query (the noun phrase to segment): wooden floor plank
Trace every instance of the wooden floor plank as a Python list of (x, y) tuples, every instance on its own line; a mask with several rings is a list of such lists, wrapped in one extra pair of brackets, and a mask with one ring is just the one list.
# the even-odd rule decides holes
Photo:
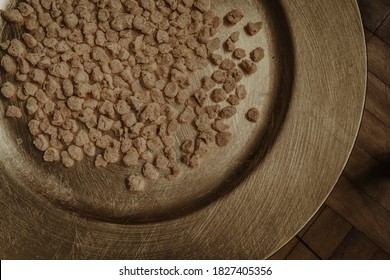
[(389, 175), (390, 165), (382, 163), (375, 159), (359, 146), (355, 145), (348, 162), (344, 170), (343, 175), (356, 186), (358, 187), (382, 206), (390, 211), (390, 182)]
[(365, 38), (366, 43), (370, 40), (373, 35), (373, 33), (366, 28), (364, 26), (364, 30)]
[[(325, 204), (354, 227), (345, 237), (331, 255), (336, 258), (390, 259), (390, 174), (390, 131), (390, 38), (390, 0), (357, 0), (362, 14), (368, 57), (368, 89), (364, 117), (357, 141), (342, 177)], [(326, 257), (334, 246), (326, 242), (321, 245), (319, 241), (328, 233), (336, 244), (339, 238), (337, 233), (340, 229), (342, 237), (345, 232), (331, 219), (332, 215), (322, 207), (293, 240), (272, 257), (281, 259), (287, 256), (287, 259), (313, 259)]]
[(385, 84), (370, 72), (368, 73), (367, 94), (365, 108), (383, 123), (390, 127), (390, 87)]
[(361, 233), (355, 229), (352, 229), (345, 238), (340, 245), (335, 251), (330, 259), (341, 260), (369, 260), (373, 258), (379, 248), (371, 241), (365, 236)]
[(354, 186), (343, 176), (342, 176), (331, 194), (327, 200), (326, 203), (329, 207), (341, 216), (348, 222), (374, 242), (381, 248), (387, 252), (390, 252), (390, 212), (383, 207), (363, 192)]
[(358, 0), (359, 7), (361, 12), (364, 26), (366, 26), (371, 32), (375, 32), (375, 31), (380, 25), (383, 21), (389, 12), (390, 8), (390, 1), (386, 0)]
[(380, 27), (379, 28), (376, 33), (379, 38), (383, 41), (390, 46), (390, 16), (387, 16), (387, 17)]
[(379, 249), (375, 254), (372, 259), (375, 260), (390, 260), (390, 255), (381, 249)]
[(297, 238), (295, 237), (292, 239), (284, 246), (274, 254), (270, 257), (267, 259), (272, 260), (284, 260), (289, 254), (297, 244), (299, 242)]
[(390, 127), (387, 126), (368, 111), (364, 110), (363, 117), (359, 133), (357, 138), (356, 143), (368, 153), (375, 158), (383, 163), (387, 163), (390, 159)]
[(367, 46), (368, 64), (368, 68), (370, 72), (371, 72), (381, 80), (387, 85), (390, 86), (390, 63), (389, 65), (390, 57), (390, 47), (376, 36), (374, 35), (368, 42)]
[(291, 260), (317, 260), (319, 259), (306, 245), (301, 242), (298, 242), (298, 243), (289, 254), (286, 259)]
[(322, 205), (320, 208), (310, 220), (301, 230), (297, 235), (298, 236), (301, 238), (303, 237), (306, 232), (307, 232), (314, 222), (315, 222), (326, 207), (325, 205)]
[(312, 225), (302, 238), (306, 245), (319, 256), (323, 259), (327, 259), (331, 256), (333, 252), (338, 246), (348, 233), (351, 230), (352, 226), (330, 208), (326, 207), (316, 221)]

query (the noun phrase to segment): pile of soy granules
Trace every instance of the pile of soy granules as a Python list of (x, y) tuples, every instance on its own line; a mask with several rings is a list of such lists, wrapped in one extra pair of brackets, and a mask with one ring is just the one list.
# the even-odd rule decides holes
[[(128, 184), (131, 190), (142, 190), (145, 186), (145, 179), (156, 180), (164, 176), (171, 180), (181, 175), (183, 164), (196, 169), (215, 146), (227, 146), (233, 137), (225, 121), (237, 114), (236, 106), (248, 95), (241, 81), (247, 75), (254, 73), (257, 69), (256, 63), (264, 57), (264, 51), (260, 48), (251, 51), (250, 59), (246, 59), (246, 50), (234, 47), (241, 34), (236, 30), (225, 42), (218, 37), (218, 31), (224, 20), (211, 9), (209, 0), (29, 0), (20, 3), (15, 9), (1, 12), (3, 19), (22, 28), (23, 32), (19, 39), (15, 38), (0, 43), (3, 52), (1, 64), (7, 75), (7, 81), (1, 85), (1, 94), (12, 103), (6, 110), (6, 116), (20, 118), (24, 114), (28, 115), (28, 127), (34, 138), (33, 144), (44, 153), (43, 160), (51, 162), (60, 162), (68, 168), (87, 157), (95, 157), (95, 167), (104, 167), (108, 164), (120, 162), (127, 166), (140, 166), (142, 175), (133, 174), (128, 177)], [(211, 64), (220, 66), (210, 77), (203, 77), (199, 88), (190, 91), (193, 73), (206, 68)], [(245, 16), (240, 10), (233, 10), (224, 17), (225, 23), (233, 26)], [(182, 126), (191, 126), (195, 136), (180, 142), (176, 136)], [(248, 35), (254, 35), (261, 29), (262, 23), (248, 23), (245, 29)], [(259, 117), (258, 109), (252, 108), (245, 114), (249, 121), (256, 122)], [(224, 59), (217, 51), (231, 53), (232, 59)], [(23, 110), (15, 106), (16, 100), (22, 101)]]

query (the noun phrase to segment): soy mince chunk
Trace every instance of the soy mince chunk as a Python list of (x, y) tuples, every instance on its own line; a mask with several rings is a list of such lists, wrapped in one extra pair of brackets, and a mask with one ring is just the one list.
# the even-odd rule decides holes
[(237, 109), (233, 106), (228, 106), (224, 108), (219, 112), (219, 116), (223, 119), (228, 119), (232, 117), (237, 113)]
[(254, 123), (258, 121), (260, 117), (260, 113), (259, 113), (258, 109), (254, 108), (250, 108), (246, 114), (246, 118), (251, 122), (255, 122)]
[(244, 16), (244, 12), (238, 9), (234, 9), (228, 13), (225, 17), (225, 21), (232, 25), (234, 25), (238, 23)]
[(257, 34), (262, 28), (263, 27), (263, 23), (262, 22), (258, 22), (252, 23), (254, 22), (249, 22), (245, 27), (246, 32), (250, 35), (252, 36)]

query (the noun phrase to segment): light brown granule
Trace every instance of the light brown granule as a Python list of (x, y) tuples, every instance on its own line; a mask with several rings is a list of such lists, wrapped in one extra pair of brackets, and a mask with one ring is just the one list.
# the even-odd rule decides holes
[(198, 89), (194, 94), (194, 96), (197, 101), (199, 105), (203, 106), (205, 104), (207, 97), (207, 93), (204, 89), (200, 88), (202, 89)]
[(133, 191), (144, 191), (145, 189), (146, 183), (143, 177), (138, 175), (130, 175), (127, 179), (127, 183), (130, 190)]
[(143, 175), (148, 179), (152, 180), (156, 180), (158, 179), (160, 175), (157, 169), (150, 163), (147, 163), (143, 166), (142, 171)]
[(7, 98), (11, 98), (15, 96), (17, 89), (17, 87), (13, 84), (10, 82), (6, 81), (6, 82), (2, 84), (1, 88), (1, 92), (4, 97)]
[(219, 69), (226, 70), (230, 70), (234, 69), (236, 65), (234, 61), (230, 59), (224, 59), (219, 66), (221, 68)]
[(17, 66), (14, 59), (10, 56), (6, 54), (2, 57), (1, 61), (1, 65), (6, 72), (10, 74), (15, 74), (17, 71)]
[(38, 134), (34, 139), (33, 143), (38, 150), (42, 151), (46, 151), (49, 147), (49, 142), (47, 138), (47, 137), (42, 134)]
[(204, 108), (204, 112), (208, 115), (210, 119), (216, 119), (218, 117), (218, 113), (220, 108), (220, 106), (218, 103), (217, 105), (213, 105), (207, 106)]
[(169, 162), (168, 158), (164, 155), (162, 154), (158, 154), (160, 155), (157, 155), (155, 162), (155, 166), (159, 169), (166, 169), (168, 166)]
[(22, 117), (22, 113), (20, 109), (16, 107), (11, 105), (10, 107), (9, 105), (6, 111), (5, 116), (11, 118), (20, 118)]
[(168, 135), (174, 135), (178, 130), (180, 125), (178, 121), (175, 119), (174, 119), (168, 124), (167, 129), (166, 131)]
[(136, 165), (138, 164), (139, 154), (136, 148), (132, 147), (127, 151), (127, 152), (125, 156), (123, 158), (123, 163), (127, 166)]
[(236, 94), (237, 96), (240, 100), (244, 100), (246, 98), (247, 94), (247, 93), (246, 89), (244, 85), (241, 85), (237, 86), (236, 90)]
[(100, 115), (98, 122), (98, 126), (97, 126), (99, 130), (104, 131), (109, 131), (112, 127), (114, 123), (114, 120), (111, 119), (104, 116), (105, 115)]
[(244, 14), (241, 10), (237, 9), (234, 9), (228, 13), (225, 17), (225, 21), (230, 24), (233, 25), (237, 24), (244, 16)]
[(43, 157), (44, 161), (52, 162), (59, 161), (61, 159), (60, 154), (58, 150), (52, 147), (50, 147), (44, 152), (44, 156)]
[(114, 163), (119, 161), (120, 156), (119, 152), (119, 148), (115, 147), (107, 147), (104, 152), (103, 156), (104, 160), (105, 160), (109, 163)]
[(247, 59), (244, 59), (240, 64), (241, 69), (247, 74), (252, 74), (256, 72), (257, 71), (257, 67), (255, 63)]
[(218, 65), (222, 62), (223, 58), (221, 55), (216, 54), (212, 53), (209, 58), (209, 59), (214, 65)]
[(172, 163), (170, 166), (170, 169), (171, 173), (166, 177), (171, 180), (172, 180), (176, 179), (181, 176), (182, 172), (182, 168), (176, 163)]
[(159, 137), (157, 137), (152, 139), (151, 139), (147, 141), (147, 148), (150, 150), (154, 152), (158, 152), (164, 148), (164, 144), (163, 143)]
[(164, 90), (164, 92), (165, 96), (170, 97), (172, 98), (176, 96), (178, 92), (178, 87), (176, 82), (171, 82), (167, 84)]
[(224, 47), (225, 51), (229, 52), (233, 52), (236, 48), (236, 46), (234, 42), (229, 38), (230, 39), (227, 39), (224, 43)]
[(194, 152), (194, 145), (193, 140), (189, 139), (190, 140), (186, 140), (182, 143), (181, 148), (184, 153), (190, 154)]
[(106, 167), (108, 163), (106, 162), (102, 156), (103, 155), (98, 155), (95, 160), (95, 166), (98, 167)]
[(207, 50), (211, 52), (213, 52), (217, 50), (221, 47), (221, 42), (220, 38), (216, 37), (218, 38), (210, 39), (212, 40), (208, 41), (206, 47), (207, 45)]
[(239, 42), (238, 41), (240, 36), (240, 32), (238, 31), (236, 31), (232, 33), (229, 38), (230, 38), (233, 43)]
[(68, 152), (71, 158), (75, 160), (76, 161), (80, 161), (84, 158), (84, 154), (83, 149), (75, 145), (70, 145), (68, 148)]
[(96, 153), (96, 147), (94, 143), (93, 142), (89, 142), (87, 143), (83, 146), (83, 150), (86, 155), (91, 157), (95, 155)]
[(230, 93), (234, 91), (236, 87), (236, 82), (233, 80), (230, 79), (226, 81), (223, 85), (223, 89), (224, 89), (226, 93)]
[(233, 106), (238, 106), (240, 103), (240, 99), (235, 95), (231, 95), (227, 98), (227, 102)]
[(19, 57), (23, 55), (25, 51), (25, 47), (23, 43), (19, 40), (17, 39), (13, 39), (10, 41), (10, 45), (8, 48), (8, 54), (14, 57)]
[(251, 122), (255, 122), (254, 123), (258, 121), (260, 117), (260, 113), (259, 113), (258, 109), (254, 108), (250, 108), (246, 114), (246, 118)]
[(236, 48), (238, 49), (235, 49), (233, 53), (233, 57), (238, 59), (242, 59), (246, 57), (246, 53), (244, 49), (240, 48)]
[(216, 103), (219, 103), (225, 101), (227, 97), (227, 94), (224, 89), (220, 88), (216, 88), (218, 89), (213, 90), (210, 96), (211, 100)]
[(262, 22), (258, 22), (252, 23), (254, 22), (249, 22), (245, 27), (245, 31), (251, 36), (255, 35), (262, 29), (263, 25), (263, 23)]
[(202, 12), (205, 12), (209, 10), (210, 6), (210, 0), (194, 0), (194, 5), (193, 3), (194, 7), (195, 7)]
[(84, 130), (80, 130), (76, 135), (74, 141), (75, 139), (75, 144), (80, 147), (84, 146), (85, 145), (90, 142), (88, 135), (88, 133)]
[(33, 97), (29, 97), (27, 100), (25, 107), (26, 107), (27, 111), (27, 112), (29, 115), (33, 115), (39, 108), (37, 100)]
[(143, 137), (139, 137), (133, 140), (133, 144), (137, 151), (141, 154), (146, 151), (147, 148), (146, 139), (142, 138)]
[(201, 156), (198, 154), (195, 154), (191, 155), (189, 159), (188, 164), (191, 168), (198, 168), (200, 166), (201, 160)]
[(187, 100), (189, 96), (189, 92), (186, 90), (179, 90), (177, 96), (176, 94), (175, 101), (176, 103), (182, 105), (180, 104), (184, 104), (186, 100)]
[(194, 107), (189, 106), (188, 105), (180, 115), (178, 120), (182, 123), (186, 123), (190, 122), (194, 119), (195, 115), (193, 108)]
[(244, 77), (244, 75), (242, 71), (237, 68), (233, 68), (235, 69), (228, 71), (228, 77), (230, 77), (237, 83), (239, 83)]
[(7, 21), (11, 23), (19, 24), (24, 22), (24, 19), (22, 15), (19, 10), (15, 9), (7, 11), (1, 11), (1, 16)]
[(252, 60), (252, 61), (257, 62), (261, 61), (264, 57), (264, 49), (263, 49), (259, 47), (259, 48), (254, 49), (250, 54), (250, 56)]
[(223, 122), (222, 120), (218, 120), (213, 123), (212, 124), (212, 128), (218, 132), (223, 132), (229, 129), (230, 127), (230, 126), (224, 123)]
[(219, 112), (219, 116), (223, 119), (228, 119), (232, 117), (237, 113), (237, 109), (235, 107), (231, 106), (228, 106), (224, 108)]
[(201, 81), (202, 85), (202, 88), (207, 91), (208, 91), (212, 89), (216, 86), (216, 83), (209, 77), (203, 77)]
[(217, 145), (222, 147), (226, 146), (230, 143), (232, 136), (233, 135), (229, 132), (220, 132), (216, 134), (215, 140)]
[(217, 83), (221, 84), (225, 82), (227, 77), (227, 72), (223, 70), (216, 70), (212, 75), (212, 79)]
[[(206, 157), (210, 152), (210, 141), (207, 145), (204, 140), (200, 139), (196, 139), (195, 146), (195, 154), (199, 155), (201, 157)], [(214, 137), (215, 136), (210, 134), (210, 137)]]
[(74, 160), (72, 159), (67, 151), (62, 151), (60, 155), (61, 157), (62, 164), (66, 167), (70, 167), (74, 166)]

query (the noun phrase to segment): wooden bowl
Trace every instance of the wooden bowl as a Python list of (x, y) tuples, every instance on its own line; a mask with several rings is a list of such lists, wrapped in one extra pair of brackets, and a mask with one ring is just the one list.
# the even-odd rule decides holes
[[(139, 172), (139, 168), (130, 169), (118, 164), (102, 169), (95, 168), (91, 160), (86, 160), (69, 169), (57, 164), (43, 162), (41, 153), (34, 148), (25, 120), (4, 119), (4, 103), (0, 104), (0, 215), (1, 219), (0, 254), (1, 259), (71, 258), (82, 259), (258, 259), (265, 258), (277, 250), (295, 235), (319, 208), (329, 194), (342, 171), (350, 153), (358, 131), (364, 103), (366, 82), (366, 57), (363, 30), (356, 1), (267, 0), (228, 1), (216, 0), (211, 3), (221, 17), (237, 6), (245, 12), (245, 18), (234, 28), (223, 26), (220, 37), (225, 40), (232, 31), (241, 30), (240, 46), (248, 52), (259, 46), (264, 48), (266, 56), (258, 66), (260, 71), (244, 80), (249, 93), (247, 99), (239, 105), (238, 115), (230, 121), (234, 135), (232, 143), (227, 148), (215, 148), (199, 169), (186, 169), (182, 177), (174, 181), (162, 179), (148, 184), (146, 191), (141, 193), (129, 192), (124, 186), (126, 175)], [(259, 36), (248, 37), (242, 27), (249, 21), (264, 21), (264, 27)], [(261, 120), (256, 125), (245, 120), (245, 112), (252, 107), (260, 108)], [(3, 39), (16, 31), (5, 27), (2, 33)], [(194, 75), (193, 80), (198, 81), (202, 75), (212, 73), (209, 67), (205, 72)], [(183, 131), (178, 138), (183, 139), (189, 132)], [(2, 8), (10, 1), (1, 1)], [(23, 139), (23, 144), (17, 143), (17, 139)]]

